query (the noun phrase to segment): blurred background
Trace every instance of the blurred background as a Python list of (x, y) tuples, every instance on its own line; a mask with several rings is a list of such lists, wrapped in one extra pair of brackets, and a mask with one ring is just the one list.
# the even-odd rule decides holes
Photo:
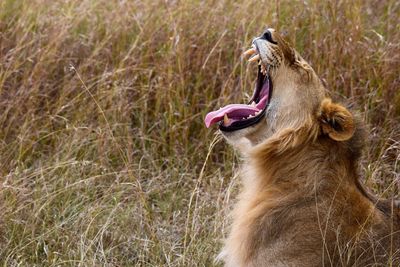
[(240, 179), (235, 174), (241, 159), (213, 129), (206, 129), (202, 120), (206, 113), (227, 103), (246, 101), (252, 92), (257, 69), (241, 60), (241, 53), (248, 48), (253, 37), (260, 34), (267, 26), (279, 29), (313, 67), (333, 96), (350, 104), (368, 125), (369, 137), (360, 169), (366, 184), (381, 197), (399, 197), (400, 155), (400, 2), (396, 0), (290, 1), (208, 1), (27, 0), (1, 0), (0, 5), (0, 163), (0, 262), (6, 266), (213, 266), (228, 224), (227, 212), (240, 186)]

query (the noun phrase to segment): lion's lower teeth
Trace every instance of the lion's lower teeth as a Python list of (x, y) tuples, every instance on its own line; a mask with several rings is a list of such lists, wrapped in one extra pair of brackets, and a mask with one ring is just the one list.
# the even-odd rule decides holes
[(226, 124), (226, 126), (229, 125), (230, 121), (230, 120), (227, 115), (226, 113), (224, 116), (223, 122), (225, 126)]

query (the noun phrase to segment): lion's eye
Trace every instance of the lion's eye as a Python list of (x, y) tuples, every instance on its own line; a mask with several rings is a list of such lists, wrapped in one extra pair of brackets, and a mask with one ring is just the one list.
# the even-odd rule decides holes
[(266, 31), (265, 31), (261, 37), (261, 39), (264, 39), (268, 41), (269, 42), (274, 43), (272, 44), (277, 44), (277, 42), (272, 39), (272, 36), (270, 31), (268, 30)]

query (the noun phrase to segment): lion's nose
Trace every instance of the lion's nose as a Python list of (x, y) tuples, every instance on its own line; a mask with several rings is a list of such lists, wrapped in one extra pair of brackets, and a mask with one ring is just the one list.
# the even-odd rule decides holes
[(273, 40), (272, 35), (270, 30), (269, 29), (265, 31), (259, 38), (267, 41), (274, 44), (277, 44), (277, 42)]

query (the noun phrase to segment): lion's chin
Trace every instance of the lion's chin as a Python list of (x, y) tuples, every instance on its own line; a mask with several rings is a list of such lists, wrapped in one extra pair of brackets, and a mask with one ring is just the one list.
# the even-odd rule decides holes
[(242, 152), (246, 152), (250, 149), (263, 141), (268, 138), (268, 132), (269, 132), (266, 118), (266, 114), (261, 121), (253, 125), (239, 130), (233, 131), (224, 131), (220, 130), (220, 131), (227, 142), (235, 148)]

